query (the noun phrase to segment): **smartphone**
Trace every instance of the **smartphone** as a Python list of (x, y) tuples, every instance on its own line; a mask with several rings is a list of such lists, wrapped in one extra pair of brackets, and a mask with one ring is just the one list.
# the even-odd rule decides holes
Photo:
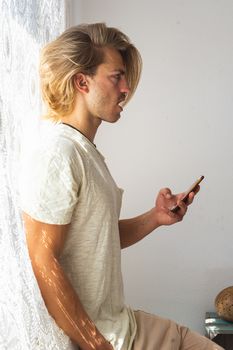
[[(200, 176), (191, 186), (185, 193), (182, 199), (181, 200), (186, 203), (187, 200), (189, 195), (191, 192), (195, 191), (195, 190), (199, 184), (204, 178), (204, 176)], [(175, 213), (181, 208), (177, 205), (174, 206), (174, 207), (170, 209), (173, 213)]]

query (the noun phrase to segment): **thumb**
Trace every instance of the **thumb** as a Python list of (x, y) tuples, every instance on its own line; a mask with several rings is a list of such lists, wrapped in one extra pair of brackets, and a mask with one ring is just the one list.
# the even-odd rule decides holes
[(159, 193), (165, 197), (166, 199), (170, 199), (172, 195), (172, 193), (170, 189), (168, 188), (165, 188), (161, 189)]

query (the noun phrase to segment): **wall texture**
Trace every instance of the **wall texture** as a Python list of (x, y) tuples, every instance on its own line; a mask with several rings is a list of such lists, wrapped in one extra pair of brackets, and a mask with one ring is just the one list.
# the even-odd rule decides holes
[(232, 116), (233, 104), (233, 48), (232, 44), (233, 24), (232, 20), (233, 4), (231, 0), (188, 0), (122, 1), (94, 0), (74, 1), (73, 23), (103, 21), (112, 26), (116, 26), (126, 32), (142, 53), (144, 65), (141, 82), (134, 98), (126, 108), (120, 121), (115, 125), (102, 125), (96, 140), (98, 147), (105, 155), (109, 166), (119, 186), (125, 188), (122, 217), (134, 216), (152, 207), (156, 194), (160, 188), (169, 186), (174, 192), (184, 191), (200, 174), (206, 176), (202, 189), (183, 222), (171, 227), (160, 228), (143, 241), (123, 252), (122, 261), (125, 285), (126, 302), (135, 308), (139, 308), (174, 319), (203, 333), (204, 312), (214, 310), (214, 299), (218, 292), (225, 287), (233, 284), (233, 237), (232, 233), (233, 219), (232, 195), (233, 191), (233, 120)]
[(70, 339), (63, 333), (49, 314), (41, 295), (30, 261), (25, 239), (25, 235), (21, 215), (19, 196), (19, 175), (21, 167), (22, 155), (32, 148), (33, 143), (39, 136), (39, 116), (41, 112), (41, 103), (38, 78), (38, 64), (40, 48), (60, 34), (66, 26), (67, 0), (54, 0), (10, 1), (0, 0), (0, 75), (1, 79), (0, 90), (0, 239), (0, 264), (1, 268), (0, 289), (0, 349), (15, 350), (33, 350), (37, 349), (56, 350), (69, 350), (73, 349)]

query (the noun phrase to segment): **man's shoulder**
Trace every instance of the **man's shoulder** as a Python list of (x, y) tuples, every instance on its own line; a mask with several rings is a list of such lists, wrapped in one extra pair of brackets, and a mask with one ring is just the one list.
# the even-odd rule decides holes
[(64, 158), (68, 160), (78, 156), (76, 155), (81, 153), (81, 148), (77, 141), (72, 138), (69, 134), (63, 132), (59, 128), (55, 128), (49, 133), (45, 134), (36, 148), (37, 150), (40, 154), (45, 154), (48, 156), (59, 156)]

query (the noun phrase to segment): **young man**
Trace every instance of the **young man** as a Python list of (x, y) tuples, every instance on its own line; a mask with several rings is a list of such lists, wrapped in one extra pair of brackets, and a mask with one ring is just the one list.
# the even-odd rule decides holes
[[(48, 108), (48, 117), (56, 121), (50, 133), (43, 140), (29, 161), (22, 186), (22, 207), (28, 247), (33, 269), (49, 312), (64, 331), (82, 350), (132, 349), (136, 350), (209, 349), (221, 349), (208, 340), (171, 321), (141, 312), (135, 312), (124, 305), (121, 271), (120, 250), (137, 242), (161, 225), (170, 225), (182, 220), (187, 210), (187, 205), (181, 201), (182, 194), (174, 195), (166, 188), (161, 190), (152, 209), (138, 217), (126, 220), (119, 220), (122, 193), (113, 180), (102, 156), (93, 143), (96, 132), (102, 121), (113, 123), (119, 119), (125, 103), (129, 100), (136, 88), (140, 77), (141, 67), (140, 54), (125, 35), (115, 28), (109, 28), (104, 24), (93, 24), (76, 26), (67, 30), (56, 40), (45, 47), (42, 53), (40, 70), (42, 93)], [(180, 208), (175, 214), (169, 209), (178, 202)], [(188, 197), (188, 206), (194, 199), (193, 191)]]

